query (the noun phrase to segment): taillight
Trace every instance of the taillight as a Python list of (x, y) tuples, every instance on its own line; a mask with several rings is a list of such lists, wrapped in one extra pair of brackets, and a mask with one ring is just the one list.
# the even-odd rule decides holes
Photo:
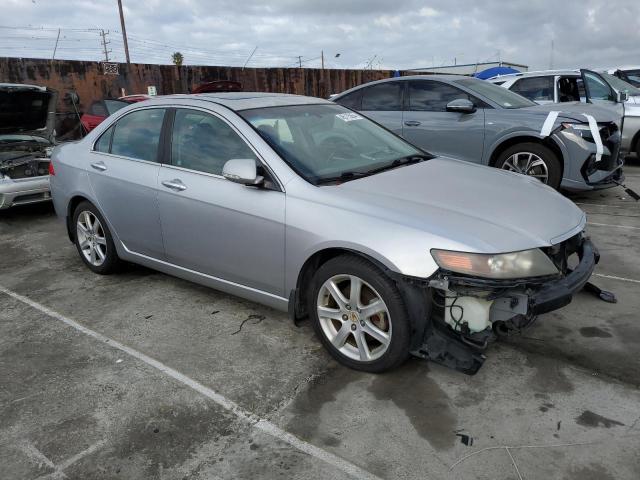
[(50, 176), (55, 176), (55, 172), (54, 168), (53, 161), (50, 160), (48, 167), (48, 172)]

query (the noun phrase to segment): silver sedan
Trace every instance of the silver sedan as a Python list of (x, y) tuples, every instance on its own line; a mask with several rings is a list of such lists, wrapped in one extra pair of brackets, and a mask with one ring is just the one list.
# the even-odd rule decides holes
[[(482, 364), (487, 345), (498, 336), (520, 332), (540, 314), (565, 306), (589, 278), (599, 255), (584, 234), (585, 216), (573, 203), (533, 178), (432, 155), (415, 147), (371, 121), (339, 105), (315, 98), (276, 94), (230, 93), (161, 97), (119, 110), (81, 141), (56, 148), (52, 158), (51, 187), (55, 208), (85, 265), (98, 274), (114, 273), (123, 260), (140, 264), (289, 312), (293, 322), (309, 317), (322, 343), (335, 358), (349, 367), (376, 372), (396, 367), (412, 354), (473, 374)], [(566, 266), (572, 256), (576, 257), (572, 271)]]

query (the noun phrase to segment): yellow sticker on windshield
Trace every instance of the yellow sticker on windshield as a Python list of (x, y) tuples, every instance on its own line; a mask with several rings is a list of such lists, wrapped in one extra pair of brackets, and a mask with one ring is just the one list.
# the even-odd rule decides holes
[(335, 116), (343, 121), (347, 122), (364, 119), (363, 118), (363, 117), (357, 114), (358, 113), (348, 112), (349, 113), (344, 113), (338, 114)]

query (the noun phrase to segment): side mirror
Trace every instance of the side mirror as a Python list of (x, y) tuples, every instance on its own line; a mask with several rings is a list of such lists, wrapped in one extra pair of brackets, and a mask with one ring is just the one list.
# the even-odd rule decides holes
[(252, 159), (231, 159), (224, 164), (223, 171), (223, 175), (227, 180), (244, 185), (251, 186), (256, 186), (262, 184), (265, 178), (257, 174), (257, 170), (256, 161)]
[(466, 99), (456, 99), (449, 102), (446, 106), (446, 110), (450, 112), (467, 113), (472, 113), (476, 111), (476, 107), (470, 100)]
[(627, 92), (625, 91), (618, 91), (617, 94), (617, 103), (623, 103), (627, 101), (629, 97)]

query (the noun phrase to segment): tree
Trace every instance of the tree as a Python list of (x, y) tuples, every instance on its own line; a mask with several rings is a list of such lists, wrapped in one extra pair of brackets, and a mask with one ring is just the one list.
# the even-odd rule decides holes
[(172, 60), (175, 65), (179, 67), (182, 66), (184, 58), (182, 54), (179, 52), (174, 52), (172, 55)]

